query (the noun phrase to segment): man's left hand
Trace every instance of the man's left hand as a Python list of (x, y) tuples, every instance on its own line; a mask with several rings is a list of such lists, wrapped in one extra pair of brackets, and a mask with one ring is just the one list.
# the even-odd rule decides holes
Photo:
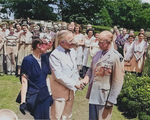
[(112, 103), (108, 101), (107, 100), (105, 107), (107, 109), (111, 109), (109, 108), (113, 107), (113, 103)]

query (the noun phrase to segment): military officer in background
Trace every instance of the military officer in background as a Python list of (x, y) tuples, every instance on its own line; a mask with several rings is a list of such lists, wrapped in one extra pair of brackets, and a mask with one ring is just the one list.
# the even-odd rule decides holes
[(40, 21), (40, 25), (41, 29), (40, 31), (44, 33), (45, 31), (45, 22), (44, 21)]
[(59, 31), (58, 25), (55, 23), (54, 22), (53, 28), (53, 32), (56, 33)]
[(46, 33), (53, 39), (54, 39), (55, 34), (52, 30), (53, 27), (51, 23), (47, 23), (46, 29)]
[(36, 23), (33, 27), (33, 29), (31, 33), (34, 35), (38, 35), (42, 32), (38, 31), (40, 30), (40, 25), (39, 27)]
[[(52, 41), (56, 40), (56, 32), (55, 34), (52, 30), (53, 26), (51, 22), (49, 23), (47, 23), (46, 30), (46, 35), (50, 37)], [(48, 50), (51, 51), (55, 48), (53, 44), (52, 44), (51, 48)]]
[(4, 34), (4, 36), (8, 36), (9, 32), (9, 30), (7, 28), (7, 23), (2, 23), (2, 31)]
[(111, 120), (112, 110), (113, 104), (116, 104), (117, 102), (117, 98), (121, 90), (123, 84), (124, 76), (124, 64), (122, 55), (120, 54), (112, 47), (113, 35), (111, 32), (107, 31), (102, 31), (104, 32), (101, 32), (98, 38), (99, 43), (98, 44), (101, 50), (97, 52), (95, 56), (93, 58), (91, 63), (91, 67), (88, 70), (86, 74), (86, 75), (82, 81), (83, 82), (87, 84), (88, 82), (89, 84), (89, 85), (86, 98), (89, 99), (89, 120)]
[(60, 32), (61, 28), (61, 23), (58, 23), (58, 29)]
[(4, 49), (7, 63), (7, 74), (9, 75), (13, 74), (11, 75), (15, 75), (16, 68), (16, 64), (15, 57), (17, 57), (18, 47), (18, 43), (17, 45), (18, 41), (18, 37), (15, 35), (14, 34), (14, 27), (10, 27), (9, 30), (10, 32), (8, 36), (4, 37), (4, 43), (5, 41), (4, 45)]
[(31, 47), (32, 41), (32, 33), (28, 31), (28, 25), (27, 24), (23, 24), (22, 27), (23, 32), (21, 33), (20, 34), (19, 38), (18, 53), (18, 63), (17, 61), (18, 69), (18, 75), (20, 75), (20, 70), (23, 58), (28, 55), (31, 54), (32, 50), (32, 45)]
[(4, 54), (4, 38), (2, 41), (2, 38), (8, 36), (9, 32), (9, 30), (7, 28), (7, 23), (3, 22), (1, 24), (1, 28), (2, 30), (0, 32), (0, 39), (1, 37), (0, 45), (1, 43), (0, 47), (1, 45), (0, 51), (0, 55), (1, 53), (0, 58), (0, 65), (2, 65), (2, 68), (0, 68), (1, 69), (0, 72), (2, 76), (4, 74), (2, 73), (7, 73), (6, 60), (6, 56)]
[(67, 23), (65, 22), (60, 23), (63, 24), (61, 26), (61, 30), (66, 30), (67, 28)]
[(2, 39), (4, 36), (4, 34), (1, 30), (0, 33), (0, 76), (3, 76), (3, 71), (4, 73), (3, 68), (3, 59), (4, 49), (3, 51), (4, 45), (4, 40)]

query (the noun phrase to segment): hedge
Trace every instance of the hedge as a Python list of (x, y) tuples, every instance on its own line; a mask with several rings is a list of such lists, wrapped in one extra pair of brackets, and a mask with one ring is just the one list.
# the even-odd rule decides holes
[(93, 27), (95, 31), (101, 31), (99, 32), (106, 30), (110, 31), (111, 27), (99, 26), (92, 25), (92, 29)]
[(124, 84), (121, 92), (119, 96), (118, 97), (118, 105), (119, 109), (128, 114), (137, 116), (138, 115), (139, 120), (150, 120), (150, 78), (147, 76), (137, 77), (136, 74), (127, 73), (124, 78)]

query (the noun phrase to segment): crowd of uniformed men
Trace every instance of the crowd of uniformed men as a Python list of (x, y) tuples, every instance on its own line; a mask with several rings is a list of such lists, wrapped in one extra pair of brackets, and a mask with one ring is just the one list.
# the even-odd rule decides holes
[[(68, 30), (73, 32), (74, 34), (75, 45), (74, 47), (76, 51), (77, 55), (77, 56), (76, 60), (79, 72), (81, 77), (84, 77), (87, 70), (90, 66), (92, 58), (96, 53), (98, 50), (99, 52), (98, 39), (99, 33), (94, 33), (94, 28), (93, 30), (92, 25), (88, 24), (87, 27), (86, 32), (81, 30), (81, 26), (79, 24), (75, 24), (74, 22), (69, 23), (69, 24), (65, 22), (47, 22), (47, 23), (43, 21), (37, 22), (33, 22), (28, 19), (26, 20), (20, 20), (12, 21), (8, 24), (7, 22), (1, 22), (0, 25), (0, 74), (1, 76), (5, 73), (9, 75), (20, 75), (20, 69), (23, 58), (31, 53), (32, 53), (32, 36), (41, 33), (46, 37), (49, 37), (49, 43), (53, 44), (53, 46), (50, 50), (46, 51), (49, 52), (55, 49), (59, 44), (58, 40), (57, 39), (57, 35), (60, 30), (63, 30), (68, 29)], [(135, 37), (134, 34), (134, 30), (128, 30), (124, 28), (119, 29), (115, 26), (110, 30), (114, 35), (113, 39), (113, 43), (112, 43), (115, 49), (119, 51), (124, 57), (125, 63), (125, 71), (134, 72), (141, 74), (142, 71), (145, 58), (145, 51), (147, 47), (147, 43), (144, 39), (145, 33), (144, 29), (141, 29), (139, 35)]]

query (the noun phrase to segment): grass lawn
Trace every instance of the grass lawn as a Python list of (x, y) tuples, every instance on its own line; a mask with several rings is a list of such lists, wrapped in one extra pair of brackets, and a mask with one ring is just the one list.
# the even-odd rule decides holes
[[(13, 111), (17, 114), (19, 113), (19, 103), (18, 105), (15, 101), (18, 94), (21, 88), (21, 84), (20, 83), (19, 78), (18, 78), (14, 76), (9, 76), (5, 75), (2, 77), (0, 77), (0, 109), (9, 109)], [(77, 91), (73, 107), (73, 113), (72, 120), (88, 120), (88, 101), (85, 97), (86, 95), (87, 87), (82, 91)], [(127, 120), (117, 108), (118, 107), (114, 106), (113, 111), (112, 120)], [(134, 120), (138, 120), (136, 117), (135, 119), (131, 119)]]

